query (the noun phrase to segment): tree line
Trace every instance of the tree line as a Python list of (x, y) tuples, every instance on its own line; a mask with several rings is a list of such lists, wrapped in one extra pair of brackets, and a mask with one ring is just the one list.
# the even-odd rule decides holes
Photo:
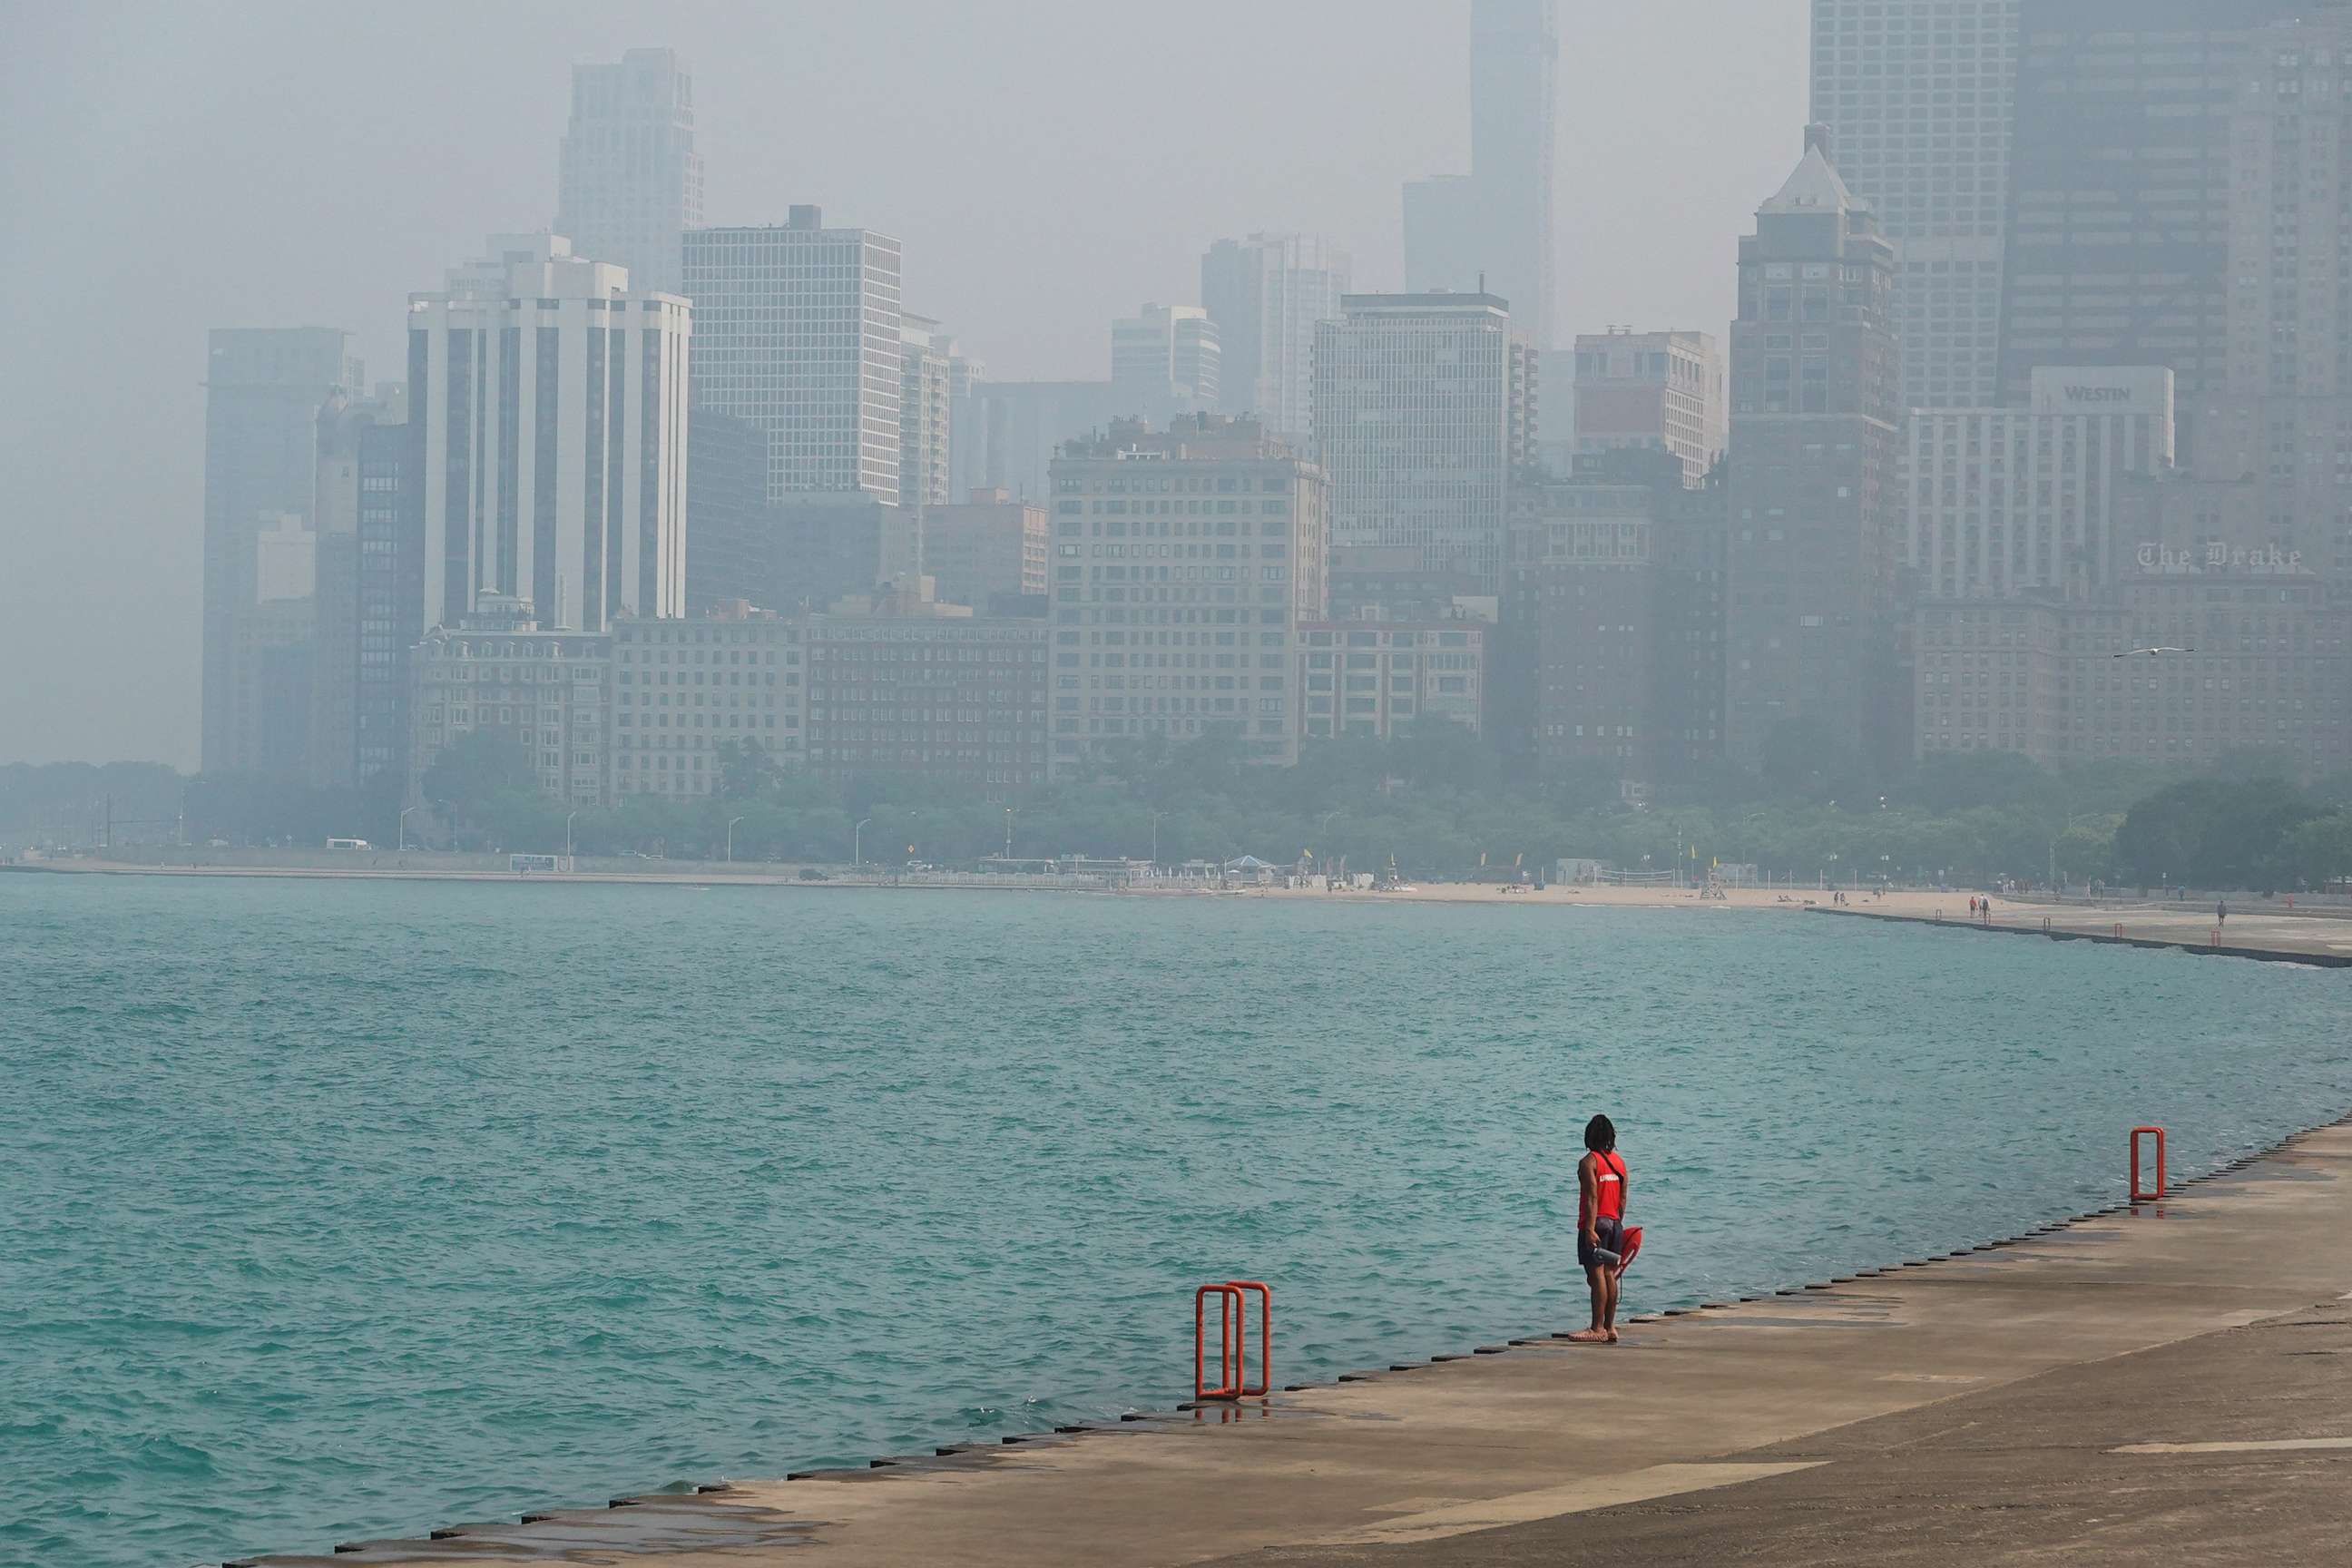
[[(476, 731), (446, 748), (422, 777), (425, 812), (410, 815), (407, 840), (475, 849), (562, 851), (586, 855), (719, 859), (773, 862), (967, 863), (999, 854), (1223, 861), (1242, 855), (1426, 878), (1548, 869), (1565, 858), (1701, 877), (1715, 865), (1753, 865), (1769, 876), (1853, 882), (1942, 880), (2291, 889), (2352, 876), (2352, 773), (2295, 782), (2284, 756), (2249, 752), (2193, 777), (2124, 762), (2051, 770), (2012, 752), (1941, 756), (1878, 781), (1798, 735), (1776, 736), (1758, 773), (1696, 773), (1669, 781), (1638, 807), (1619, 798), (1615, 779), (1597, 772), (1538, 785), (1517, 777), (1490, 744), (1460, 727), (1432, 720), (1387, 741), (1359, 737), (1309, 743), (1293, 768), (1253, 766), (1234, 736), (1130, 742), (1105, 752), (1092, 775), (991, 798), (902, 775), (864, 774), (837, 786), (779, 766), (754, 743), (723, 747), (713, 794), (682, 800), (635, 795), (615, 805), (569, 810), (540, 793), (529, 755), (509, 739)], [(331, 836), (400, 843), (398, 781), (383, 777), (362, 790), (313, 790), (281, 780), (195, 777), (179, 785), (188, 838), (316, 847)], [(96, 776), (21, 768), (0, 773), (0, 785), (69, 817)], [(161, 769), (139, 773), (141, 811), (162, 816)]]

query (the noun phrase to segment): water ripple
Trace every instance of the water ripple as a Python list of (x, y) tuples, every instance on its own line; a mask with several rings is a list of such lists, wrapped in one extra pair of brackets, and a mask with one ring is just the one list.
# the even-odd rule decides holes
[(1307, 1377), (1570, 1323), (1580, 1306), (1571, 1252), (1577, 1131), (1596, 1108), (1620, 1120), (1651, 1245), (1628, 1292), (1639, 1307), (1750, 1290), (2007, 1234), (2118, 1195), (2125, 1127), (2168, 1123), (2174, 1169), (2191, 1173), (2352, 1104), (2342, 974), (2081, 945), (1987, 941), (1771, 914), (1125, 900), (725, 889), (687, 903), (630, 889), (0, 878), (0, 1470), (27, 1480), (0, 1497), (0, 1559), (123, 1566), (305, 1548), (721, 1476), (741, 1477), (1109, 1415), (1183, 1391), (1192, 1284), (1244, 1274), (1276, 1286), (1280, 1374)]

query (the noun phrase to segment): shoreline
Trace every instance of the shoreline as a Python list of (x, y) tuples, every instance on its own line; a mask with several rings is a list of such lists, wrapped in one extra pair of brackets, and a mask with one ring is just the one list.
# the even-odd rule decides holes
[[(1368, 905), (1393, 903), (1486, 903), (1542, 907), (1677, 908), (1702, 910), (1821, 908), (1888, 912), (1960, 922), (1969, 894), (1898, 889), (1882, 895), (1851, 891), (1853, 906), (1832, 906), (1831, 890), (1815, 889), (1730, 888), (1719, 900), (1686, 889), (1551, 884), (1540, 889), (1482, 881), (1424, 884), (1391, 891), (1305, 889), (1256, 885), (1224, 888), (1189, 883), (1112, 885), (1104, 879), (1013, 874), (930, 873), (886, 878), (824, 863), (772, 863), (754, 868), (705, 862), (690, 869), (641, 870), (604, 866), (569, 871), (520, 874), (494, 867), (451, 865), (382, 866), (311, 861), (282, 864), (172, 864), (83, 858), (0, 864), (0, 875), (120, 876), (601, 885), (789, 887), (820, 891), (846, 888), (919, 890), (1075, 891), (1138, 897), (1248, 898)], [(822, 871), (822, 878), (803, 878), (803, 869)]]
[(0, 864), (0, 879), (18, 875), (638, 887), (707, 889), (722, 887), (1006, 893), (1057, 892), (1120, 898), (1301, 900), (1351, 906), (1409, 904), (1803, 912), (1860, 917), (1896, 924), (1966, 929), (2323, 966), (2352, 966), (2352, 906), (2286, 908), (2277, 901), (2242, 902), (2218, 933), (2210, 905), (2123, 899), (2064, 901), (1999, 896), (1989, 921), (1970, 917), (1969, 890), (1848, 891), (1849, 904), (1833, 903), (1830, 889), (1730, 888), (1717, 900), (1686, 889), (1554, 884), (1539, 889), (1486, 882), (1435, 883), (1387, 891), (1249, 886), (1221, 889), (1194, 883), (1114, 884), (1106, 879), (982, 873), (926, 873), (887, 878), (814, 863), (732, 868), (716, 862), (688, 869), (643, 870), (601, 864), (568, 871), (522, 874), (481, 865), (362, 866), (325, 863), (183, 865), (79, 859)]
[[(328, 1564), (566, 1561), (583, 1546), (639, 1560), (754, 1564), (941, 1563), (1027, 1568), (1113, 1561), (1156, 1564), (1247, 1561), (1389, 1562), (1396, 1552), (1453, 1542), (1452, 1561), (1565, 1560), (1492, 1555), (1481, 1544), (1528, 1533), (1647, 1524), (1663, 1499), (1686, 1528), (1738, 1497), (1738, 1528), (1760, 1544), (1798, 1541), (1818, 1508), (1803, 1491), (1836, 1483), (1840, 1450), (1888, 1458), (1866, 1435), (1877, 1424), (2096, 1369), (2126, 1382), (2120, 1418), (2163, 1436), (2186, 1420), (2130, 1376), (2148, 1351), (2212, 1362), (2230, 1335), (2352, 1296), (2352, 1114), (2182, 1180), (2154, 1203), (2115, 1203), (2018, 1234), (1760, 1295), (1633, 1315), (1622, 1348), (1567, 1347), (1557, 1332), (1295, 1384), (1263, 1402), (1138, 1410), (1122, 1417), (761, 1481), (725, 1482), (435, 1531), (430, 1539), (342, 1542), (329, 1554), (238, 1558), (228, 1568), (322, 1568)], [(1779, 1486), (1799, 1495), (1759, 1527), (1755, 1499)], [(1931, 1438), (1972, 1425), (1956, 1415), (1933, 1416)], [(2193, 1444), (2105, 1449), (2106, 1453), (2193, 1452)], [(1937, 1529), (1949, 1503), (1917, 1522)], [(2094, 1413), (2115, 1417), (2112, 1393)]]

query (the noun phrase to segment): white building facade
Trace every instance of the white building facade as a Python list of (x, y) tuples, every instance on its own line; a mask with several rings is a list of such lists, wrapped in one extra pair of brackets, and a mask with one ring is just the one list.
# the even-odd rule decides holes
[(950, 498), (952, 454), (951, 437), (955, 373), (955, 340), (936, 320), (903, 313), (901, 339), (901, 439), (899, 503), (903, 508), (947, 504)]
[(409, 311), (410, 423), (423, 523), (423, 625), (452, 626), (469, 616), (481, 595), (500, 595), (531, 602), (542, 627), (601, 632), (620, 614), (680, 615), (684, 612), (687, 386), (690, 307), (677, 296), (632, 291), (623, 268), (576, 257), (561, 236), (492, 237), (492, 257), (452, 272), (445, 293), (412, 295)]
[(1144, 304), (1136, 316), (1114, 321), (1111, 337), (1111, 390), (1119, 416), (1163, 422), (1181, 414), (1215, 411), (1220, 398), (1222, 352), (1217, 328), (1202, 307)]
[(900, 244), (894, 238), (860, 228), (824, 228), (817, 206), (793, 205), (782, 226), (716, 227), (692, 231), (685, 240), (687, 290), (695, 302), (698, 338), (693, 402), (752, 422), (768, 435), (771, 500), (796, 493), (867, 493), (896, 504), (901, 487), (903, 395)]
[(2035, 592), (2083, 599), (2130, 570), (2136, 542), (2116, 538), (2123, 480), (2167, 471), (2174, 463), (2173, 373), (2162, 367), (2044, 368), (2033, 370), (2028, 407), (1914, 411), (1905, 475), (1908, 563), (1921, 600), (2007, 598)]

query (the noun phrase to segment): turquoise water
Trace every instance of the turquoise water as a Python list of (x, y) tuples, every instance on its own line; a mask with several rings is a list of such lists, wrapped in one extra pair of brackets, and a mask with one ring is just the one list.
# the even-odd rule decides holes
[(1979, 937), (1766, 912), (1422, 906), (870, 890), (0, 878), (0, 1560), (102, 1565), (188, 1563), (422, 1529), (686, 1481), (755, 1476), (1167, 1403), (1188, 1393), (1191, 1286), (1242, 1274), (1275, 1286), (1279, 1377), (1313, 1376), (1581, 1321), (1571, 1237), (1578, 1131), (1595, 1108), (1617, 1116), (1651, 1245), (1629, 1282), (1629, 1310), (1775, 1285), (2010, 1233), (2119, 1195), (2127, 1125), (2168, 1123), (2174, 1169), (2189, 1173), (2352, 1106), (2352, 1056), (2339, 1026), (2350, 974), (2165, 953)]

